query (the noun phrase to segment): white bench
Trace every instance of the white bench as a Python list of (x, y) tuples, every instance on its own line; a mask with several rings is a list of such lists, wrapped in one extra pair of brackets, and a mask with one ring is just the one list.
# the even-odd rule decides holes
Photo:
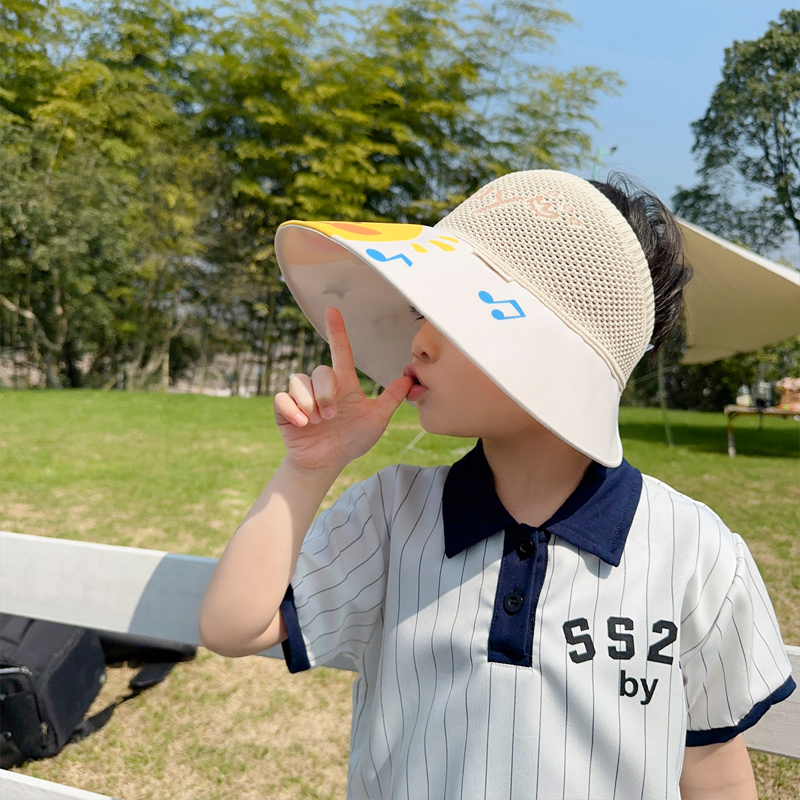
[[(0, 532), (0, 610), (4, 612), (115, 632), (127, 632), (199, 646), (197, 620), (200, 604), (215, 564), (215, 559), (179, 554), (4, 532)], [(749, 749), (800, 759), (800, 691), (796, 691), (789, 699), (772, 708), (758, 724), (744, 734)], [(106, 800), (101, 795), (67, 787), (8, 771), (0, 771), (0, 796), (22, 800)], [(800, 647), (788, 646), (787, 650), (795, 677), (800, 676)], [(283, 658), (279, 647), (260, 655)]]

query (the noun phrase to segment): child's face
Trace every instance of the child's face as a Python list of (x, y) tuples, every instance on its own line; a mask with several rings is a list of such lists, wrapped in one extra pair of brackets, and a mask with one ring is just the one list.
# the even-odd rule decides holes
[(421, 426), (430, 433), (471, 438), (500, 438), (519, 435), (526, 430), (539, 427), (539, 423), (509, 397), (427, 320), (421, 320), (420, 328), (413, 341), (411, 365), (424, 389), (413, 388), (410, 399), (417, 407)]

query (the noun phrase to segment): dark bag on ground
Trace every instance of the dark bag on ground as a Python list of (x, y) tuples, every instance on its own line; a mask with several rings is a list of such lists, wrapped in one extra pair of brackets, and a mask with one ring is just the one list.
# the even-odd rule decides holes
[[(108, 722), (117, 706), (163, 680), (178, 662), (193, 659), (197, 648), (183, 644), (125, 634), (114, 634), (7, 614), (0, 614), (0, 769), (15, 766), (27, 760), (49, 757), (58, 753), (67, 743), (79, 741), (100, 728)], [(128, 684), (131, 691), (88, 719), (83, 718), (105, 682), (105, 665), (127, 663), (141, 668)]]
[(95, 632), (72, 626), (0, 613), (0, 726), (3, 746), (2, 767), (24, 760), (48, 757), (57, 754), (69, 740), (103, 685), (105, 677), (105, 660), (99, 638)]

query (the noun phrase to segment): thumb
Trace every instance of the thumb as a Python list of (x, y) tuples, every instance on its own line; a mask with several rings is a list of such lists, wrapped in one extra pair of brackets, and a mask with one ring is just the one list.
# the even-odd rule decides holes
[(391, 417), (400, 405), (414, 384), (413, 379), (407, 376), (401, 376), (390, 383), (379, 397), (375, 400), (377, 409), (382, 418), (388, 423)]

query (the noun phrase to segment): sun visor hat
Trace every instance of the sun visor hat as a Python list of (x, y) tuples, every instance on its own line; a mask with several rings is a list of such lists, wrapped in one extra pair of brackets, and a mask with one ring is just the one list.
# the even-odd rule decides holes
[(420, 326), (409, 306), (416, 309), (523, 409), (567, 443), (607, 467), (619, 466), (623, 456), (618, 430), (619, 398), (632, 370), (645, 351), (653, 331), (654, 295), (646, 258), (633, 231), (616, 207), (588, 182), (570, 174), (546, 169), (508, 174), (481, 188), (433, 227), (411, 224), (288, 221), (276, 233), (276, 255), (287, 285), (312, 325), (325, 337), (325, 310), (337, 306), (345, 320), (357, 367), (384, 387), (400, 375), (411, 359), (411, 343)]

